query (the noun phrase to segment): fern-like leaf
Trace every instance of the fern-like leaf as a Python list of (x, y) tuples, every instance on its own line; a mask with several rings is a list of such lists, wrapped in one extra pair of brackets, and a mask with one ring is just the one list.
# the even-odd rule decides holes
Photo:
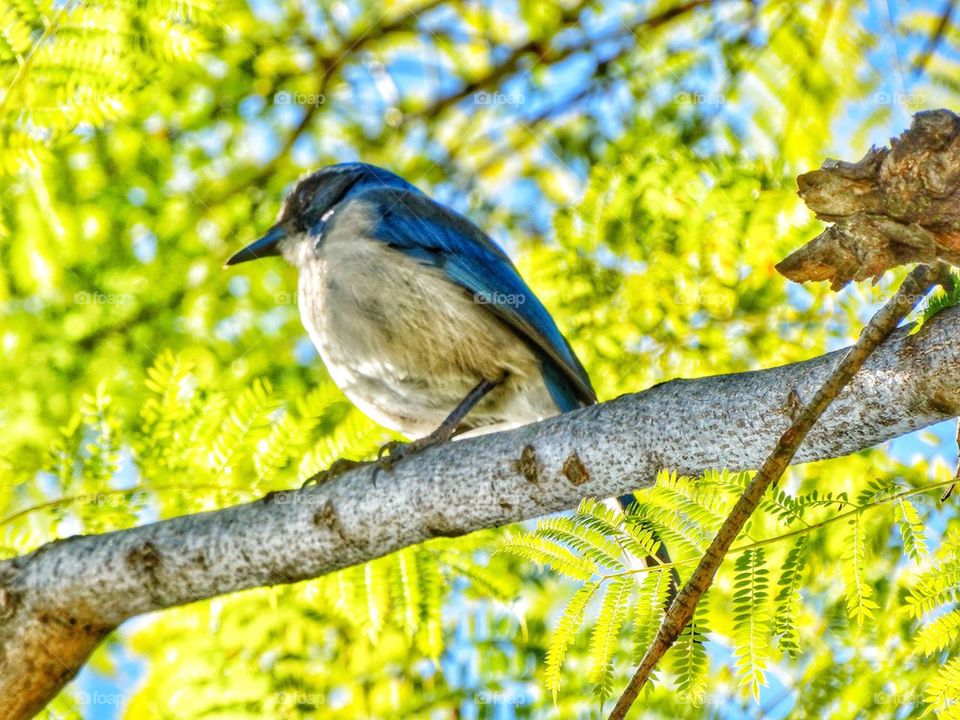
[(328, 467), (339, 458), (347, 457), (358, 458), (368, 457), (376, 451), (383, 439), (383, 431), (357, 411), (351, 409), (343, 419), (334, 426), (330, 432), (324, 434), (310, 451), (304, 456), (299, 465), (297, 475), (298, 481), (302, 482)]
[(788, 552), (783, 565), (778, 582), (779, 590), (775, 600), (774, 634), (779, 636), (779, 648), (795, 660), (799, 655), (799, 640), (796, 624), (799, 602), (799, 592), (803, 583), (809, 539), (807, 534), (800, 536)]
[(904, 488), (898, 483), (878, 478), (869, 482), (866, 488), (857, 495), (856, 502), (857, 506), (862, 507), (889, 499)]
[(611, 538), (628, 554), (636, 558), (656, 555), (660, 545), (650, 530), (639, 527), (629, 522), (622, 511), (612, 509), (602, 502), (588, 497), (581, 502), (574, 517), (576, 522)]
[(366, 632), (371, 642), (376, 642), (386, 624), (390, 605), (389, 588), (386, 577), (386, 560), (379, 559), (364, 564), (361, 568), (363, 593), (363, 609), (365, 613)]
[(587, 604), (600, 586), (600, 582), (588, 582), (581, 586), (568, 603), (564, 609), (557, 627), (553, 634), (546, 654), (545, 683), (547, 689), (551, 691), (555, 703), (562, 684), (562, 668), (567, 652), (576, 639), (581, 628)]
[(736, 559), (735, 568), (733, 599), (734, 642), (737, 676), (743, 686), (750, 691), (755, 700), (759, 699), (759, 687), (766, 684), (764, 675), (767, 665), (768, 653), (769, 615), (767, 604), (769, 593), (769, 572), (765, 565), (765, 553), (763, 547), (747, 549)]
[(949, 290), (940, 289), (930, 296), (925, 305), (922, 312), (921, 322), (925, 323), (944, 310), (955, 306), (960, 305), (960, 272), (953, 270), (951, 273), (953, 287)]
[(434, 554), (424, 549), (420, 549), (417, 554), (421, 587), (421, 603), (419, 623), (419, 629), (416, 636), (416, 645), (426, 657), (438, 660), (443, 649), (442, 606), (446, 591), (446, 582), (437, 559)]
[(680, 475), (674, 472), (669, 474), (661, 473), (653, 493), (662, 498), (663, 502), (684, 515), (697, 527), (702, 528), (705, 536), (711, 537), (722, 524), (727, 513), (723, 495), (711, 489), (704, 491), (709, 487), (706, 483), (698, 484), (697, 479)]
[(596, 565), (589, 559), (576, 554), (566, 547), (536, 534), (525, 534), (516, 536), (498, 548), (498, 552), (508, 552), (542, 566), (548, 566), (555, 571), (572, 579), (586, 581), (592, 578), (598, 571)]
[(939, 606), (960, 600), (960, 558), (951, 558), (922, 574), (911, 589), (904, 603), (904, 611), (918, 618)]
[(421, 616), (422, 586), (416, 548), (407, 548), (394, 554), (395, 565), (394, 580), (393, 586), (395, 606), (399, 615), (400, 623), (408, 637), (414, 638), (420, 626)]
[(706, 619), (707, 615), (707, 593), (701, 599), (690, 621), (680, 635), (674, 647), (674, 661), (673, 666), (676, 676), (677, 688), (681, 699), (694, 705), (702, 704), (708, 685), (707, 677), (708, 659), (704, 645), (707, 629)]
[(897, 502), (897, 508), (896, 512), (904, 549), (907, 555), (919, 565), (927, 553), (926, 537), (924, 530), (925, 526), (915, 506), (906, 498), (899, 498)]
[(873, 618), (875, 612), (879, 607), (873, 599), (874, 592), (866, 577), (866, 550), (865, 531), (861, 512), (856, 512), (850, 522), (851, 530), (843, 557), (844, 576), (846, 587), (846, 602), (849, 617), (862, 626), (865, 621)]
[(702, 529), (680, 513), (675, 512), (668, 504), (660, 505), (662, 498), (655, 498), (648, 494), (645, 498), (630, 505), (626, 512), (627, 522), (642, 532), (654, 531), (673, 552), (680, 556), (693, 556), (701, 554), (705, 548), (708, 540)]
[(926, 688), (925, 699), (929, 706), (924, 714), (935, 712), (939, 718), (948, 717), (948, 713), (955, 713), (960, 706), (960, 657), (951, 660), (937, 671), (936, 675), (931, 679)]
[(444, 554), (442, 561), (450, 569), (470, 583), (470, 588), (477, 594), (504, 604), (509, 604), (515, 599), (519, 591), (518, 581), (514, 574), (506, 573), (488, 566), (483, 566), (458, 552), (452, 552)]
[[(666, 570), (649, 570), (641, 582), (633, 609), (634, 657), (635, 664), (639, 663), (654, 640), (660, 626), (665, 610), (671, 582), (671, 573)], [(651, 674), (651, 682), (656, 678)]]
[(618, 569), (623, 563), (619, 546), (604, 534), (571, 517), (560, 516), (541, 520), (534, 534), (542, 538), (566, 545), (577, 551), (598, 566)]
[(608, 583), (592, 633), (589, 649), (590, 666), (589, 679), (595, 686), (594, 692), (602, 698), (606, 698), (611, 694), (614, 674), (613, 657), (622, 628), (627, 616), (629, 598), (633, 583), (632, 576), (619, 576), (611, 579)]
[(194, 380), (191, 373), (191, 365), (168, 350), (159, 355), (147, 372), (146, 387), (152, 393), (146, 400), (141, 409), (143, 435), (150, 439), (151, 445), (147, 452), (165, 444), (163, 441), (170, 437), (178, 426), (192, 414), (190, 399), (193, 393)]
[(215, 440), (211, 454), (211, 469), (215, 475), (228, 473), (249, 451), (249, 447), (256, 438), (257, 431), (268, 425), (270, 414), (279, 406), (268, 381), (258, 379), (253, 382), (251, 386), (244, 390), (234, 402), (228, 413), (227, 421), (222, 426), (220, 435)]
[(953, 645), (960, 637), (960, 610), (954, 609), (926, 624), (916, 636), (914, 643), (918, 651), (926, 655), (937, 653)]

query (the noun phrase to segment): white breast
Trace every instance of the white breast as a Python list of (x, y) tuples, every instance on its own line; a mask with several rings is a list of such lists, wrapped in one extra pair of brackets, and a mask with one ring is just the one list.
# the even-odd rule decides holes
[(496, 428), (527, 423), (558, 412), (542, 380), (539, 362), (527, 346), (497, 317), (462, 288), (448, 280), (439, 269), (424, 265), (378, 241), (354, 238), (324, 242), (318, 258), (301, 266), (299, 285), (301, 319), (334, 381), (360, 410), (383, 425), (416, 438), (433, 430), (481, 379), (496, 379), (507, 371), (509, 380), (468, 417), (472, 423)]

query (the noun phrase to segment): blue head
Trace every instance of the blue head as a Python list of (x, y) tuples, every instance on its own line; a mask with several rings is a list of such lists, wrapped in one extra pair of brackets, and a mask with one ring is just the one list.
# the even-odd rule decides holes
[(300, 243), (316, 243), (316, 229), (329, 219), (336, 206), (350, 197), (374, 188), (393, 188), (399, 190), (419, 192), (414, 186), (388, 170), (364, 163), (352, 162), (327, 166), (302, 178), (285, 198), (277, 222), (260, 238), (248, 245), (228, 259), (226, 265), (232, 265), (266, 257), (280, 255), (283, 249)]

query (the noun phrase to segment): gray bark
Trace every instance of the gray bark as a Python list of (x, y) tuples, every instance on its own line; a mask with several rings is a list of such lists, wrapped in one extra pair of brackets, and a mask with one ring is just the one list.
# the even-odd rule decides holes
[[(104, 635), (129, 617), (234, 591), (313, 578), (437, 536), (453, 536), (572, 508), (584, 497), (609, 497), (652, 484), (660, 468), (693, 475), (712, 468), (743, 470), (759, 467), (804, 400), (814, 393), (841, 359), (842, 351), (780, 368), (692, 380), (677, 380), (516, 430), (446, 444), (418, 454), (387, 472), (362, 467), (318, 487), (271, 495), (252, 503), (101, 535), (75, 537), (49, 544), (28, 555), (0, 563), (0, 717), (20, 718), (37, 711), (73, 676)], [(960, 307), (943, 311), (915, 335), (903, 328), (879, 349), (811, 431), (796, 457), (799, 462), (842, 456), (960, 414)]]

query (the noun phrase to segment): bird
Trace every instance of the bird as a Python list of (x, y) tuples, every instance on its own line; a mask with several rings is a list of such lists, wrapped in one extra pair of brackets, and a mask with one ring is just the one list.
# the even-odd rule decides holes
[[(410, 442), (389, 442), (380, 449), (376, 463), (388, 469), (409, 455), (456, 437), (484, 434), (522, 425), (598, 403), (597, 396), (584, 367), (542, 302), (536, 297), (504, 250), (470, 220), (435, 200), (393, 172), (370, 164), (354, 162), (325, 166), (299, 180), (283, 201), (276, 223), (262, 236), (227, 259), (226, 266), (279, 255), (298, 270), (298, 303), (302, 323), (335, 384), (367, 417), (410, 438)], [(307, 482), (327, 480), (361, 463), (342, 458)], [(661, 542), (655, 555), (644, 559), (647, 565), (672, 562)], [(635, 500), (631, 493), (616, 498), (624, 512)], [(670, 596), (679, 588), (679, 576), (673, 567)]]
[(226, 266), (279, 255), (298, 270), (297, 300), (302, 323), (335, 384), (355, 406), (374, 421), (408, 438), (408, 442), (392, 441), (380, 449), (377, 462), (388, 468), (411, 454), (458, 436), (478, 435), (519, 426), (597, 403), (597, 397), (586, 370), (546, 308), (526, 283), (505, 251), (475, 224), (387, 169), (358, 161), (325, 166), (299, 180), (284, 199), (276, 223), (262, 236), (227, 259)]

